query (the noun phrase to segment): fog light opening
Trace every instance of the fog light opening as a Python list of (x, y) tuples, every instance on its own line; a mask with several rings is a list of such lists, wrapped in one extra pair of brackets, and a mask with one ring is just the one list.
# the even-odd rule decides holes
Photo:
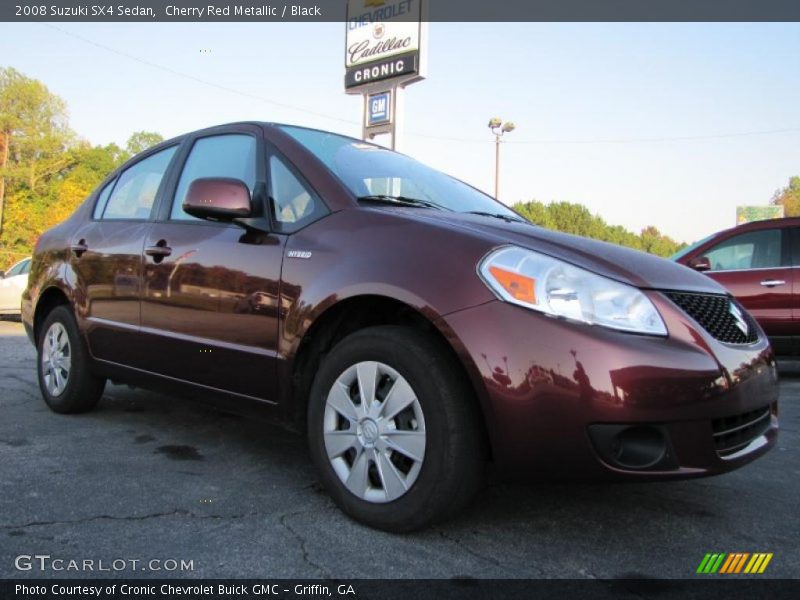
[(662, 432), (654, 427), (642, 426), (633, 426), (622, 430), (615, 435), (611, 443), (611, 450), (614, 461), (619, 466), (631, 469), (644, 469), (654, 466), (664, 459), (667, 449), (667, 442)]

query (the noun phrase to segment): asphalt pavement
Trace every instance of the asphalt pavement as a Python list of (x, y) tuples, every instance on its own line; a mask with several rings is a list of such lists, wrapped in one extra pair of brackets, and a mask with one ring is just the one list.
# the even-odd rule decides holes
[[(266, 423), (227, 414), (181, 399), (110, 384), (97, 410), (84, 416), (53, 415), (41, 400), (35, 378), (35, 354), (19, 323), (0, 321), (0, 578), (116, 576), (133, 577), (384, 578), (563, 578), (692, 577), (706, 552), (767, 552), (775, 554), (763, 577), (800, 577), (800, 434), (800, 367), (791, 363), (782, 369), (779, 444), (769, 455), (736, 472), (702, 480), (641, 484), (490, 484), (465, 513), (442, 525), (419, 533), (395, 536), (358, 525), (341, 514), (318, 485), (303, 438)], [(96, 572), (101, 565), (111, 572)]]

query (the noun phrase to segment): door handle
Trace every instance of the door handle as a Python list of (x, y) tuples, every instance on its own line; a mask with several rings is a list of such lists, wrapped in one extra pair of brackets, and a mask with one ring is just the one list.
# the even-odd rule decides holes
[(81, 239), (76, 243), (71, 245), (70, 249), (76, 258), (80, 258), (88, 249), (88, 245), (86, 244), (85, 239)]
[(153, 258), (154, 262), (158, 263), (159, 262), (172, 253), (172, 248), (168, 246), (166, 241), (162, 239), (158, 241), (155, 245), (149, 246), (145, 248), (145, 254)]
[(783, 280), (772, 279), (768, 279), (760, 282), (761, 286), (772, 288), (773, 287), (784, 285), (786, 282)]

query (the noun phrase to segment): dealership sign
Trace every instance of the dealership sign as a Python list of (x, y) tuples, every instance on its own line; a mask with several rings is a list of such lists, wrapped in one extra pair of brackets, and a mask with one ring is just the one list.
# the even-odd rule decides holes
[(345, 88), (350, 91), (354, 88), (389, 80), (409, 82), (422, 77), (420, 56), (423, 51), (422, 0), (347, 0), (345, 59)]
[(375, 94), (369, 95), (367, 101), (367, 113), (366, 126), (371, 127), (388, 124), (392, 123), (392, 90)]
[(418, 74), (418, 55), (413, 53), (406, 55), (398, 56), (346, 70), (345, 87), (352, 88), (380, 81), (395, 79), (402, 76)]
[(784, 217), (784, 206), (780, 205), (761, 205), (757, 206), (736, 206), (736, 225), (750, 222)]

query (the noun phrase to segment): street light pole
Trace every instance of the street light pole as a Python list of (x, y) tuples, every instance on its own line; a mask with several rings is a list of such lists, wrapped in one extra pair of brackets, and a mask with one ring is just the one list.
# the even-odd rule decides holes
[(501, 137), (506, 133), (513, 131), (515, 127), (514, 123), (509, 121), (503, 123), (502, 119), (498, 118), (492, 118), (489, 122), (488, 126), (494, 135), (495, 139), (495, 190), (494, 195), (495, 199), (499, 199), (500, 158), (500, 149)]
[(494, 195), (495, 199), (499, 199), (499, 189), (500, 167), (500, 137), (502, 136), (495, 134), (495, 150), (496, 148), (495, 157), (495, 188)]

